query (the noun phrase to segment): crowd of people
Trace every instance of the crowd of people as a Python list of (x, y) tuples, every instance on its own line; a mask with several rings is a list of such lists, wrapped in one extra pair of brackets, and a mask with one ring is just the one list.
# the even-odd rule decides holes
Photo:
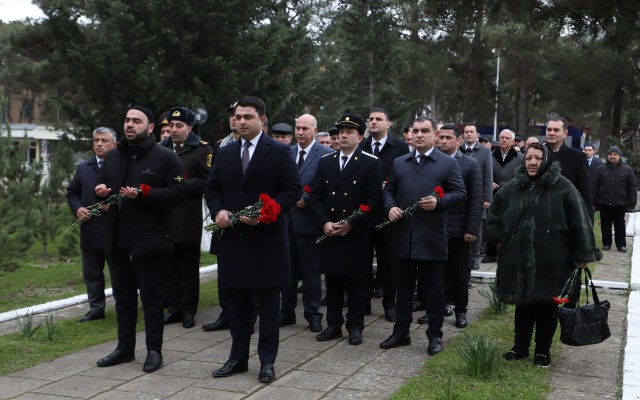
[[(633, 170), (621, 161), (621, 149), (612, 146), (604, 163), (594, 157), (593, 145), (586, 145), (583, 153), (566, 145), (567, 123), (559, 117), (548, 120), (544, 145), (535, 136), (526, 140), (509, 129), (501, 130), (497, 146), (479, 136), (477, 124), (441, 124), (431, 117), (418, 117), (399, 139), (391, 135), (392, 122), (386, 109), (372, 108), (367, 119), (345, 113), (334, 127), (322, 133), (313, 114), (300, 115), (293, 126), (280, 122), (267, 127), (267, 105), (259, 98), (247, 95), (228, 107), (230, 133), (212, 146), (193, 132), (196, 115), (186, 107), (174, 107), (159, 117), (161, 143), (154, 138), (154, 114), (144, 106), (133, 106), (125, 113), (123, 138), (117, 141), (114, 129), (98, 127), (93, 133), (94, 158), (80, 164), (67, 190), (70, 208), (81, 223), (82, 261), (90, 308), (78, 323), (105, 318), (104, 267), (106, 260), (112, 279), (118, 327), (118, 343), (114, 351), (96, 363), (103, 368), (134, 360), (138, 290), (144, 309), (147, 355), (143, 370), (150, 373), (161, 368), (164, 324), (177, 323), (193, 329), (199, 300), (199, 268), (203, 196), (212, 218), (222, 230), (212, 236), (211, 254), (217, 254), (220, 315), (216, 321), (201, 325), (204, 331), (230, 330), (232, 342), (228, 359), (212, 376), (220, 378), (248, 371), (250, 339), (258, 316), (259, 382), (274, 381), (280, 327), (295, 324), (298, 292), (302, 293), (303, 316), (318, 341), (338, 340), (346, 329), (350, 346), (364, 343), (364, 316), (370, 315), (373, 298), (381, 298), (385, 319), (394, 324), (390, 336), (378, 345), (382, 350), (411, 345), (410, 328), (414, 311), (426, 310), (416, 322), (426, 324), (427, 353), (432, 356), (442, 351), (444, 318), (453, 315), (455, 328), (466, 329), (471, 271), (482, 262), (498, 261), (496, 294), (501, 301), (516, 305), (514, 345), (503, 357), (508, 360), (527, 358), (535, 325), (534, 364), (544, 367), (551, 365), (549, 351), (557, 323), (552, 297), (558, 294), (571, 272), (601, 258), (593, 233), (594, 210), (600, 210), (604, 251), (612, 247), (611, 223), (615, 228), (615, 246), (625, 252), (624, 212), (635, 207), (637, 186)], [(266, 193), (282, 210), (273, 223), (263, 223), (256, 217), (237, 215)], [(86, 208), (99, 201), (104, 202), (97, 214)], [(327, 295), (322, 299), (322, 273)]]

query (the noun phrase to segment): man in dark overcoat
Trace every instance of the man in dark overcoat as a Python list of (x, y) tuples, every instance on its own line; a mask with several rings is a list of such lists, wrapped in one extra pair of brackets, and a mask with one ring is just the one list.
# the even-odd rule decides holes
[(102, 246), (102, 235), (104, 219), (99, 216), (95, 218), (86, 207), (95, 203), (95, 188), (97, 179), (103, 164), (105, 155), (116, 146), (116, 133), (112, 128), (100, 127), (93, 131), (92, 149), (96, 156), (78, 165), (76, 172), (67, 189), (67, 200), (72, 212), (76, 218), (82, 221), (80, 228), (80, 244), (82, 255), (82, 263), (83, 277), (87, 290), (87, 294), (90, 308), (88, 312), (76, 322), (85, 322), (105, 318), (105, 309), (106, 305), (104, 267), (106, 259)]
[(168, 112), (167, 119), (170, 129), (170, 137), (162, 141), (161, 145), (174, 151), (179, 156), (183, 169), (185, 198), (173, 207), (174, 249), (170, 265), (165, 276), (164, 288), (167, 305), (169, 309), (165, 317), (165, 324), (177, 322), (182, 322), (184, 328), (192, 328), (195, 324), (194, 317), (198, 308), (200, 282), (199, 278), (200, 248), (202, 235), (203, 207), (202, 202), (205, 184), (211, 170), (212, 152), (211, 146), (192, 131), (196, 117), (194, 112), (185, 107), (173, 107)]
[[(365, 288), (366, 292), (365, 314), (370, 313), (371, 309), (371, 297), (383, 297), (382, 303), (386, 319), (390, 322), (395, 322), (395, 300), (396, 292), (394, 275), (391, 269), (391, 262), (389, 254), (389, 239), (387, 235), (388, 230), (378, 230), (373, 227), (382, 223), (385, 218), (383, 207), (379, 207), (372, 220), (370, 233), (369, 264), (368, 276)], [(409, 147), (405, 142), (389, 134), (391, 123), (388, 112), (382, 108), (373, 108), (369, 114), (368, 125), (370, 136), (361, 142), (360, 147), (365, 151), (378, 157), (381, 163), (383, 182), (388, 177), (393, 160), (409, 152)], [(376, 255), (376, 276), (374, 281), (373, 272), (373, 262), (374, 250)]]
[(151, 372), (158, 370), (162, 364), (161, 350), (163, 337), (162, 273), (173, 249), (172, 207), (184, 197), (184, 181), (182, 167), (178, 156), (173, 152), (157, 144), (153, 135), (154, 119), (153, 114), (147, 107), (133, 106), (128, 109), (124, 122), (124, 138), (119, 141), (116, 148), (107, 154), (95, 191), (97, 200), (104, 200), (113, 195), (122, 195), (119, 204), (111, 205), (105, 217), (103, 244), (111, 270), (113, 292), (116, 303), (118, 330), (118, 343), (115, 351), (97, 362), (99, 367), (107, 367), (134, 359), (139, 290), (144, 312), (147, 355), (142, 371)]
[[(205, 198), (210, 211), (216, 222), (223, 230), (220, 234), (218, 258), (219, 272), (219, 285), (225, 288), (225, 298), (229, 312), (232, 344), (229, 358), (222, 367), (213, 372), (214, 377), (225, 377), (248, 370), (249, 347), (251, 334), (252, 298), (254, 291), (259, 305), (260, 322), (259, 327), (258, 353), (261, 364), (259, 380), (265, 383), (275, 380), (274, 363), (278, 352), (279, 332), (279, 295), (281, 289), (291, 284), (291, 275), (287, 228), (284, 214), (299, 200), (302, 189), (297, 168), (291, 156), (290, 147), (268, 137), (263, 130), (266, 120), (266, 105), (260, 98), (247, 96), (238, 100), (235, 110), (236, 127), (242, 139), (220, 148), (205, 189)], [(267, 224), (259, 223), (257, 218), (240, 217), (240, 222), (231, 229), (230, 215), (256, 203), (260, 194), (267, 194), (279, 204), (282, 210), (275, 222)]]
[[(283, 292), (282, 305), (280, 319), (280, 327), (296, 323), (295, 309), (297, 304), (298, 275), (302, 277), (302, 302), (304, 310), (304, 317), (309, 324), (309, 329), (313, 332), (319, 332), (323, 329), (321, 323), (323, 316), (320, 310), (321, 293), (320, 248), (315, 242), (318, 237), (322, 235), (322, 227), (313, 214), (309, 205), (310, 193), (301, 192), (300, 197), (289, 214), (290, 228), (290, 242), (292, 254), (293, 281), (291, 286)], [(329, 148), (321, 145), (314, 139), (318, 129), (316, 118), (308, 113), (297, 117), (295, 128), (295, 133), (297, 144), (292, 147), (291, 155), (298, 166), (298, 170), (302, 184), (307, 186), (311, 185), (316, 173), (319, 161), (324, 155), (334, 152)]]
[[(465, 200), (466, 194), (458, 163), (452, 158), (434, 148), (436, 121), (429, 117), (419, 117), (414, 122), (412, 130), (414, 151), (395, 160), (383, 192), (385, 208), (390, 221), (389, 234), (392, 239), (391, 252), (397, 282), (396, 319), (392, 335), (380, 344), (380, 348), (387, 349), (410, 344), (409, 328), (412, 321), (412, 304), (416, 278), (420, 277), (425, 284), (424, 302), (428, 318), (427, 336), (429, 340), (428, 354), (434, 355), (442, 350), (442, 329), (445, 308), (444, 281), (445, 263), (448, 257), (446, 224), (447, 210)], [(418, 207), (405, 217), (403, 210), (417, 203)], [(438, 196), (438, 187), (444, 191), (443, 197)]]
[[(349, 336), (349, 344), (358, 345), (362, 343), (362, 332), (364, 328), (365, 296), (365, 279), (367, 275), (370, 221), (381, 201), (382, 174), (379, 160), (374, 156), (363, 151), (358, 145), (365, 131), (364, 121), (356, 115), (344, 115), (336, 126), (339, 130), (340, 150), (325, 156), (320, 160), (316, 177), (312, 186), (312, 208), (323, 228), (325, 238), (318, 244), (321, 249), (321, 271), (325, 274), (327, 310), (327, 328), (316, 337), (319, 342), (342, 337), (342, 326), (345, 321), (342, 314), (344, 287), (348, 294), (348, 311), (346, 325)], [(361, 206), (365, 206), (365, 211), (351, 217)]]

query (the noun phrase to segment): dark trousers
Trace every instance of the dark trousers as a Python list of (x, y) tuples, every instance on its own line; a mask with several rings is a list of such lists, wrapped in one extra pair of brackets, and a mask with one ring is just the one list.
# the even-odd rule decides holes
[[(366, 294), (366, 300), (371, 301), (373, 294), (374, 288), (382, 288), (384, 292), (382, 303), (384, 310), (394, 309), (395, 305), (396, 288), (395, 277), (392, 268), (389, 239), (387, 235), (387, 230), (383, 229), (379, 230), (371, 228), (369, 238), (369, 244), (368, 275), (365, 286)], [(377, 270), (375, 280), (373, 274), (373, 267), (374, 249), (376, 258)]]
[(470, 256), (468, 247), (471, 245), (464, 241), (463, 237), (448, 238), (448, 259), (445, 264), (445, 298), (447, 304), (453, 304), (456, 313), (466, 313), (469, 299), (467, 284), (468, 278), (468, 262)]
[(321, 321), (324, 315), (319, 311), (321, 298), (322, 294), (321, 289), (320, 258), (320, 247), (315, 242), (319, 235), (301, 235), (290, 232), (290, 242), (292, 265), (292, 283), (290, 287), (283, 289), (282, 294), (282, 305), (281, 314), (284, 316), (295, 316), (295, 310), (297, 303), (297, 297), (298, 277), (302, 276), (302, 301), (304, 312), (304, 316), (307, 321)]
[(105, 253), (101, 250), (82, 250), (82, 266), (83, 278), (87, 289), (87, 293), (90, 309), (92, 311), (104, 312), (106, 304), (105, 289), (105, 284), (104, 267), (106, 259)]
[(138, 311), (138, 290), (139, 288), (144, 314), (147, 351), (160, 351), (162, 346), (164, 323), (162, 300), (162, 269), (168, 260), (166, 256), (131, 257), (128, 250), (122, 249), (114, 249), (106, 255), (111, 267), (112, 284), (116, 307), (118, 330), (118, 343), (117, 348), (126, 351), (131, 351), (135, 350), (136, 332), (136, 326)]
[(429, 321), (426, 335), (430, 339), (443, 337), (442, 328), (444, 317), (445, 300), (444, 293), (444, 281), (445, 261), (400, 259), (393, 259), (397, 285), (397, 293), (395, 310), (397, 319), (394, 325), (394, 334), (405, 335), (409, 333), (410, 325), (413, 321), (412, 314), (413, 297), (416, 279), (421, 279), (424, 284), (424, 296), (422, 300), (426, 306), (426, 311)]
[(619, 248), (626, 245), (626, 232), (624, 219), (626, 211), (626, 206), (611, 206), (599, 204), (601, 222), (602, 242), (603, 246), (612, 246), (612, 223), (615, 231), (615, 244), (617, 248)]
[[(218, 317), (219, 321), (228, 323), (230, 320), (229, 308), (228, 306), (229, 302), (229, 298), (228, 291), (232, 289), (221, 286), (218, 286), (218, 303), (221, 309), (221, 311)], [(257, 319), (258, 309), (257, 299), (255, 291), (252, 291), (251, 295), (252, 309), (252, 316), (251, 320), (252, 326), (256, 323)]]
[(533, 333), (534, 325), (536, 330), (535, 339), (536, 346), (534, 354), (543, 354), (548, 355), (557, 326), (558, 322), (557, 313), (557, 305), (551, 302), (524, 305), (516, 305), (515, 312), (515, 353), (528, 354)]
[(200, 285), (199, 274), (200, 252), (200, 243), (174, 243), (174, 252), (171, 258), (171, 262), (168, 266), (164, 284), (165, 292), (165, 297), (169, 311), (176, 311), (181, 310), (183, 314), (188, 313), (194, 316), (198, 308)]
[(327, 324), (339, 330), (345, 322), (342, 311), (343, 305), (345, 286), (348, 296), (348, 311), (346, 319), (346, 327), (347, 331), (357, 330), (362, 331), (364, 327), (365, 291), (365, 284), (364, 279), (340, 276), (331, 274), (325, 274), (325, 281), (327, 292), (326, 298), (327, 304)]
[(262, 364), (274, 363), (278, 352), (279, 336), (279, 316), (280, 288), (243, 289), (235, 288), (225, 288), (224, 292), (227, 299), (232, 345), (229, 359), (242, 361), (248, 360), (253, 316), (255, 312), (254, 294), (259, 306), (260, 323), (259, 327), (258, 350), (259, 357)]

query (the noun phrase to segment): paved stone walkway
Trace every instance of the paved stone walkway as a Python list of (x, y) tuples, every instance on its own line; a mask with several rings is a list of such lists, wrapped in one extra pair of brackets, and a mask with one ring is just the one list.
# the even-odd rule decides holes
[[(359, 346), (349, 346), (344, 338), (338, 341), (317, 342), (298, 309), (298, 324), (282, 328), (280, 332), (280, 349), (275, 367), (278, 379), (270, 385), (260, 384), (257, 379), (259, 364), (254, 335), (248, 373), (220, 379), (211, 378), (211, 373), (227, 359), (230, 347), (229, 331), (206, 333), (199, 328), (202, 323), (214, 321), (219, 312), (218, 307), (197, 314), (197, 327), (186, 330), (176, 323), (165, 327), (164, 368), (152, 374), (142, 373), (142, 366), (146, 353), (145, 348), (138, 348), (134, 362), (109, 368), (96, 368), (95, 361), (113, 350), (115, 342), (104, 344), (0, 378), (0, 399), (160, 399), (386, 399), (410, 378), (419, 374), (423, 363), (430, 358), (426, 352), (428, 342), (421, 325), (412, 325), (412, 346), (382, 351), (377, 345), (391, 333), (392, 324), (384, 320), (380, 300), (374, 300), (373, 315), (365, 318), (364, 343)], [(626, 338), (627, 293), (623, 291), (600, 290), (602, 299), (608, 299), (612, 304), (609, 320), (613, 336), (603, 344), (577, 348), (562, 345), (559, 359), (554, 359), (551, 382), (553, 390), (548, 399), (593, 399), (620, 398), (622, 359)], [(627, 281), (629, 275), (630, 255), (608, 251), (594, 274), (594, 279)], [(487, 303), (476, 290), (480, 285), (477, 281), (470, 293), (469, 319), (472, 324)], [(453, 318), (445, 318), (445, 342), (462, 331), (453, 327)], [(76, 306), (63, 310), (57, 314), (77, 317), (83, 314), (85, 306)], [(0, 324), (0, 333), (15, 330), (15, 320)], [(482, 264), (482, 272), (495, 271), (495, 264)], [(143, 333), (138, 333), (138, 344), (144, 345)], [(415, 313), (414, 319), (423, 314)]]

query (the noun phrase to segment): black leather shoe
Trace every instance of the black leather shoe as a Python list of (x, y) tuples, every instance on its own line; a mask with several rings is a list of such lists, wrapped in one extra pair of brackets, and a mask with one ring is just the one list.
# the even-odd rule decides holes
[(415, 300), (412, 307), (412, 311), (414, 311), (425, 310), (426, 308), (423, 302), (418, 300)]
[(444, 315), (447, 317), (452, 316), (453, 314), (453, 310), (450, 304), (446, 304), (445, 307)]
[(188, 313), (184, 313), (183, 315), (182, 322), (183, 327), (187, 329), (192, 328), (195, 326), (195, 322), (193, 314)]
[(389, 322), (396, 322), (396, 314), (394, 309), (387, 309), (389, 310), (385, 310), (385, 319)]
[(212, 331), (217, 331), (222, 330), (229, 329), (229, 322), (218, 319), (215, 322), (202, 325), (202, 329), (207, 332)]
[(611, 246), (603, 246), (603, 250), (605, 251), (609, 251), (611, 248)]
[(164, 317), (164, 323), (165, 325), (173, 323), (182, 322), (182, 319), (183, 320), (181, 311), (169, 311)]
[(486, 256), (480, 261), (483, 263), (492, 263), (497, 261), (497, 258), (495, 257), (490, 256)]
[(146, 359), (143, 365), (143, 372), (154, 372), (160, 369), (162, 365), (163, 358), (161, 353), (157, 351), (149, 351)]
[(618, 251), (621, 252), (626, 253), (627, 251), (627, 250), (626, 246), (622, 246), (618, 248)]
[(309, 330), (312, 332), (321, 332), (322, 330), (322, 326), (321, 321), (313, 320), (309, 322)]
[(458, 328), (463, 329), (467, 327), (468, 325), (468, 321), (466, 317), (466, 313), (465, 313), (459, 312), (461, 313), (456, 313), (455, 322), (455, 327)]
[(80, 323), (87, 322), (95, 320), (104, 319), (105, 315), (104, 311), (100, 311), (94, 310), (86, 313), (84, 316), (76, 321)]
[(130, 362), (134, 360), (135, 356), (133, 351), (124, 351), (119, 349), (115, 349), (112, 353), (104, 357), (97, 361), (97, 367), (109, 367), (114, 366), (121, 363)]
[(384, 297), (384, 293), (383, 289), (375, 289), (373, 295), (374, 298), (382, 298)]
[(480, 267), (477, 260), (475, 258), (472, 262), (471, 269), (474, 270), (479, 270), (480, 268)]
[(328, 326), (325, 330), (316, 336), (316, 340), (319, 341), (327, 341), (335, 339), (342, 337), (342, 332), (340, 328), (335, 328), (331, 326)]
[(429, 321), (428, 318), (427, 314), (426, 314), (421, 317), (418, 318), (417, 321), (418, 324), (428, 324)]
[(295, 315), (293, 316), (280, 316), (279, 322), (279, 326), (281, 327), (285, 326), (292, 325), (296, 324), (296, 319)]
[(443, 348), (442, 343), (440, 338), (434, 338), (429, 340), (428, 350), (427, 353), (432, 356), (442, 351)]
[(248, 372), (248, 361), (241, 361), (230, 359), (225, 362), (225, 363), (222, 367), (212, 372), (212, 376), (215, 378), (228, 377), (238, 373)]
[(275, 379), (275, 375), (274, 368), (273, 364), (267, 363), (269, 364), (262, 364), (261, 367), (259, 374), (259, 381), (263, 383), (269, 383), (274, 381)]
[(403, 335), (392, 334), (389, 338), (380, 343), (379, 347), (382, 349), (388, 349), (403, 346), (409, 346), (411, 343), (411, 339), (409, 334)]
[(348, 343), (351, 345), (358, 345), (362, 344), (363, 341), (362, 336), (362, 332), (359, 330), (352, 330), (349, 332), (349, 336)]

